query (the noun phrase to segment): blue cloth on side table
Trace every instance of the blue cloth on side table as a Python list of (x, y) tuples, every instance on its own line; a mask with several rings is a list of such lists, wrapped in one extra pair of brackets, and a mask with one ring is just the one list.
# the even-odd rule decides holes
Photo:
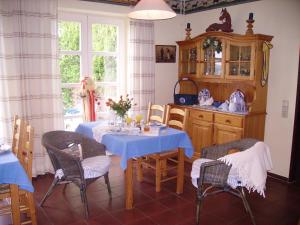
[[(121, 156), (121, 160), (120, 164), (122, 169), (126, 169), (127, 165), (127, 160), (134, 157), (138, 157), (150, 154), (156, 153), (160, 153), (165, 151), (172, 150), (177, 148), (181, 148), (185, 149), (185, 155), (190, 158), (193, 154), (194, 150), (191, 141), (186, 132), (170, 128), (167, 128), (166, 132), (163, 133), (158, 136), (133, 135), (115, 134), (107, 134), (103, 135), (101, 143), (102, 143), (106, 146), (107, 150), (114, 154)], [(77, 127), (76, 131), (85, 135), (89, 137), (93, 138), (93, 133), (92, 129), (103, 122), (90, 122), (81, 124)]]
[(75, 131), (76, 132), (80, 133), (88, 137), (93, 139), (93, 129), (92, 131), (93, 127), (94, 127), (102, 123), (105, 123), (103, 122), (95, 121), (93, 122), (87, 122), (79, 124)]
[(20, 189), (26, 190), (30, 192), (34, 192), (34, 189), (31, 182), (28, 177), (24, 169), (15, 155), (10, 151), (8, 151), (0, 153), (0, 184), (14, 184), (18, 185)]

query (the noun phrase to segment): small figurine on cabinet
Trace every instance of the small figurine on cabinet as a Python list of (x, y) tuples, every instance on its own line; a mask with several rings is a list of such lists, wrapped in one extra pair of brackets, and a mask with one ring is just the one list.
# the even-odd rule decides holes
[(222, 21), (222, 23), (214, 23), (209, 26), (206, 30), (206, 32), (213, 31), (218, 31), (220, 30), (224, 32), (233, 32), (233, 29), (231, 27), (231, 17), (229, 13), (227, 11), (225, 7), (221, 12), (221, 16), (219, 18), (220, 21)]
[(213, 104), (214, 100), (212, 96), (210, 95), (210, 91), (207, 89), (205, 88), (201, 90), (198, 95), (198, 101), (200, 106), (209, 106)]
[(232, 112), (246, 113), (247, 111), (247, 109), (245, 101), (245, 96), (243, 92), (241, 90), (237, 89), (237, 90), (233, 92), (230, 96), (229, 101), (229, 111)]

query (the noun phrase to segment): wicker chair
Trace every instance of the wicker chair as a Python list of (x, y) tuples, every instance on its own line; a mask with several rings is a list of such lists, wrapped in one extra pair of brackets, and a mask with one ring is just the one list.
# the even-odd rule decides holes
[(231, 167), (220, 161), (215, 160), (226, 155), (230, 153), (233, 149), (236, 150), (243, 151), (253, 146), (258, 140), (252, 139), (243, 139), (238, 141), (233, 141), (228, 143), (207, 147), (202, 148), (201, 153), (201, 158), (210, 159), (214, 161), (206, 162), (202, 163), (200, 169), (200, 175), (197, 181), (197, 187), (198, 185), (197, 194), (196, 224), (200, 224), (200, 215), (201, 205), (203, 201), (206, 196), (222, 192), (228, 192), (237, 196), (241, 198), (243, 202), (244, 206), (246, 210), (249, 214), (251, 218), (252, 224), (255, 225), (254, 217), (251, 210), (245, 195), (244, 188), (240, 186), (234, 189), (229, 186), (227, 182), (228, 177)]
[[(56, 185), (61, 184), (65, 184), (63, 191), (67, 190), (66, 189), (66, 185), (71, 182), (78, 186), (80, 190), (81, 198), (85, 208), (85, 215), (87, 218), (89, 213), (86, 193), (86, 189), (89, 184), (96, 180), (100, 177), (104, 176), (110, 197), (111, 197), (111, 192), (108, 174), (108, 169), (110, 162), (110, 158), (107, 156), (105, 156), (105, 146), (81, 134), (75, 132), (65, 131), (51, 131), (44, 134), (42, 138), (42, 144), (46, 149), (48, 153), (55, 171), (57, 172), (52, 183), (49, 189), (41, 201), (40, 206), (43, 206), (44, 202), (50, 195)], [(93, 157), (96, 159), (98, 164), (104, 168), (100, 168), (102, 173), (97, 175), (93, 177), (87, 178), (83, 163), (85, 159), (90, 159)], [(80, 144), (82, 149), (82, 160), (78, 157), (67, 153), (63, 150), (67, 148), (73, 144)], [(58, 171), (63, 172), (62, 174), (59, 174)]]

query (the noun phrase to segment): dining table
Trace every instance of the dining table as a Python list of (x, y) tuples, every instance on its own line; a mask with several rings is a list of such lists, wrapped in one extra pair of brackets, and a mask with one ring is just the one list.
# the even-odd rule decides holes
[(30, 192), (34, 192), (34, 188), (25, 171), (18, 159), (15, 155), (11, 150), (0, 150), (0, 184), (9, 184), (11, 193), (11, 202), (12, 220), (14, 225), (21, 224), (20, 219), (20, 211), (19, 192), (19, 188)]
[(103, 126), (103, 121), (98, 121), (94, 122), (87, 122), (79, 124), (75, 131), (87, 136), (95, 139), (105, 145), (107, 150), (111, 153), (121, 157), (120, 164), (121, 168), (125, 171), (125, 205), (126, 209), (133, 209), (133, 159), (151, 154), (164, 152), (176, 149), (178, 149), (178, 166), (177, 171), (178, 175), (177, 180), (176, 193), (179, 194), (183, 193), (184, 177), (184, 156), (191, 158), (193, 154), (194, 150), (190, 139), (186, 132), (179, 130), (167, 127), (161, 132), (159, 132), (155, 135), (145, 132), (133, 133), (133, 134), (121, 132), (109, 132), (105, 134), (99, 139), (94, 131), (100, 126)]

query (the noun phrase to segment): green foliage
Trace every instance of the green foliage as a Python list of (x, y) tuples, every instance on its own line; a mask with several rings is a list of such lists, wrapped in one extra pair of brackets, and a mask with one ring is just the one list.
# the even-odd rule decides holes
[[(116, 52), (117, 48), (117, 26), (104, 24), (92, 24), (92, 45), (93, 51), (110, 52)], [(59, 44), (59, 49), (66, 51), (80, 51), (80, 22), (60, 21), (58, 26)], [(95, 81), (116, 81), (117, 77), (117, 64), (116, 57), (112, 56), (93, 56), (93, 73)], [(59, 64), (62, 83), (80, 83), (80, 55), (69, 55), (65, 54), (60, 56)], [(69, 108), (74, 107), (74, 94), (70, 88), (62, 88), (62, 95), (65, 112)], [(109, 92), (114, 91), (115, 90), (109, 90)]]
[(69, 108), (71, 108), (74, 104), (72, 96), (72, 90), (68, 88), (62, 88), (62, 95), (63, 99), (64, 111), (65, 111)]
[(93, 60), (93, 69), (94, 79), (97, 81), (104, 81), (111, 82), (116, 81), (117, 77), (117, 65), (116, 58), (111, 56), (106, 57), (100, 56), (95, 56)]
[(60, 71), (62, 83), (76, 83), (80, 82), (80, 56), (76, 55), (63, 55), (60, 59), (59, 63), (60, 67)]
[(59, 40), (59, 49), (62, 50), (79, 50), (80, 42), (79, 44), (80, 38), (80, 23), (76, 22), (63, 21), (59, 22), (58, 30)]
[(117, 27), (112, 25), (100, 24), (93, 24), (92, 27), (92, 39), (93, 51), (101, 51), (116, 52), (117, 42)]

